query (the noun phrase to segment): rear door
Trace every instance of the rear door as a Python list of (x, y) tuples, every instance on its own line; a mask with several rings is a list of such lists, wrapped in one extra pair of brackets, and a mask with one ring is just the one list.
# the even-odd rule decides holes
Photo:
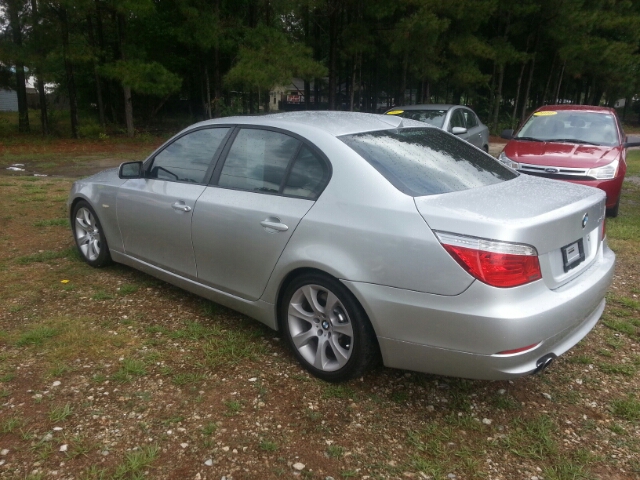
[(193, 243), (198, 270), (198, 280), (205, 284), (252, 301), (260, 298), (276, 263), (299, 222), (311, 207), (329, 179), (330, 165), (320, 152), (297, 137), (281, 131), (243, 126), (238, 130), (224, 161), (216, 168), (211, 185), (207, 187), (198, 200), (192, 222)]
[(145, 174), (145, 178), (128, 180), (119, 189), (117, 200), (117, 215), (126, 254), (183, 276), (195, 278), (197, 274), (193, 248), (191, 242), (191, 222), (196, 201), (204, 191), (213, 169), (213, 163), (231, 129), (227, 127), (201, 129), (189, 132), (169, 144), (153, 158)]

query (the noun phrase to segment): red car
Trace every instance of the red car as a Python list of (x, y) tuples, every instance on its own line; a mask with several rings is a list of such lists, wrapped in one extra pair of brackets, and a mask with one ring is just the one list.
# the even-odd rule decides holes
[(622, 185), (626, 170), (626, 148), (630, 146), (639, 146), (640, 143), (629, 143), (614, 109), (603, 107), (575, 105), (550, 105), (542, 107), (535, 111), (515, 134), (513, 130), (503, 130), (502, 137), (510, 140), (498, 157), (500, 161), (522, 173), (572, 182), (599, 188), (605, 191), (607, 195), (606, 207), (608, 216), (617, 217), (619, 207)]

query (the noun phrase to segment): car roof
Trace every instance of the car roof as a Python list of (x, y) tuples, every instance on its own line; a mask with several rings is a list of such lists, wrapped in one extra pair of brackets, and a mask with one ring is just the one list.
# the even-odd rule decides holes
[(609, 114), (614, 113), (614, 109), (607, 107), (596, 106), (586, 105), (582, 105), (567, 104), (563, 105), (546, 105), (537, 109), (536, 111), (573, 111), (590, 112), (605, 113)]
[(393, 107), (387, 111), (400, 110), (448, 110), (452, 108), (458, 106), (462, 105), (444, 104), (418, 104), (414, 105), (408, 105)]
[(408, 127), (432, 128), (424, 123), (393, 116), (352, 112), (330, 111), (302, 111), (298, 112), (292, 112), (252, 116), (227, 117), (201, 122), (189, 128), (208, 125), (233, 124), (242, 124), (281, 128), (298, 133), (302, 133), (310, 129), (323, 131), (333, 136), (338, 136), (373, 131), (385, 130)]

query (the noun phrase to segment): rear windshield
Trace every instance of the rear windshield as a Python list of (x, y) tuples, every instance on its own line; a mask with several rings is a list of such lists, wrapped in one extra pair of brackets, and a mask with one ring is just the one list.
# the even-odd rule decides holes
[(415, 128), (370, 132), (344, 136), (339, 138), (366, 160), (400, 191), (414, 197), (459, 191), (498, 183), (515, 178), (519, 175), (482, 151), (438, 129), (432, 128)]

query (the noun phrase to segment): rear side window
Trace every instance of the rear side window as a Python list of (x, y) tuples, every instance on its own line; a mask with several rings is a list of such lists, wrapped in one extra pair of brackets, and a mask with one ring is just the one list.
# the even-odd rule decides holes
[(339, 138), (354, 150), (375, 168), (392, 184), (403, 193), (415, 197), (460, 191), (490, 185), (515, 178), (518, 174), (504, 166), (496, 160), (478, 149), (438, 129), (433, 128), (423, 129), (417, 128), (379, 131), (343, 136)]
[(290, 162), (298, 150), (301, 142), (293, 137), (276, 132), (258, 129), (242, 129), (238, 134), (229, 152), (220, 176), (218, 184), (222, 187), (242, 190), (274, 193), (278, 193)]
[(329, 169), (326, 163), (311, 151), (308, 147), (304, 146), (299, 153), (292, 167), (286, 182), (283, 193), (287, 195), (306, 198), (314, 198), (318, 196), (324, 186), (329, 175)]

